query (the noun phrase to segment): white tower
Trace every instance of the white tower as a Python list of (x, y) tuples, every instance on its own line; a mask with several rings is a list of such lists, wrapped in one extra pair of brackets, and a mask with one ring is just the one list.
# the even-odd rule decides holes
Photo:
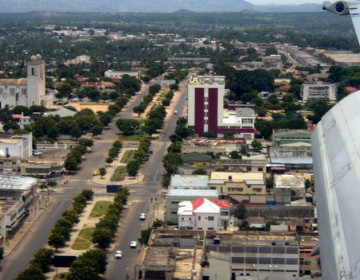
[(45, 63), (40, 54), (36, 55), (37, 56), (32, 56), (30, 61), (27, 66), (27, 106), (37, 105), (41, 105), (41, 97), (44, 97), (46, 93), (45, 86)]

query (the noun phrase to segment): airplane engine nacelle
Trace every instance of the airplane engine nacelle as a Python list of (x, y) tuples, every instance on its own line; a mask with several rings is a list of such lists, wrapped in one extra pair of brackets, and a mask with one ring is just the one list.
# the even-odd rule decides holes
[(349, 12), (349, 8), (348, 3), (347, 3), (344, 1), (338, 1), (329, 5), (325, 5), (323, 6), (323, 10), (326, 10), (335, 14), (340, 15), (347, 15), (351, 12)]

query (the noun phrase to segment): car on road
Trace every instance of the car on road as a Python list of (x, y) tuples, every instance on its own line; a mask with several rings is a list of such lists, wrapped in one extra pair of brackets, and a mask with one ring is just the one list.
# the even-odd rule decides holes
[(137, 246), (137, 242), (135, 241), (131, 241), (130, 244), (130, 248), (136, 248)]
[(31, 153), (35, 156), (39, 156), (43, 154), (42, 152), (34, 151)]
[(146, 214), (144, 213), (140, 213), (139, 219), (141, 220), (145, 220), (146, 218)]
[(178, 114), (177, 110), (174, 110), (174, 115), (177, 115)]
[(122, 251), (121, 250), (117, 250), (115, 253), (115, 258), (117, 259), (121, 259), (122, 257)]

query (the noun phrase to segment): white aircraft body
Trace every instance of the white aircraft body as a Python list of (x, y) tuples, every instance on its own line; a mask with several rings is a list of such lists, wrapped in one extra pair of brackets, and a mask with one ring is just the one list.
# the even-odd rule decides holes
[[(342, 100), (326, 113), (318, 124), (312, 135), (312, 145), (318, 218), (322, 275), (322, 279), (329, 280), (360, 280), (360, 91), (356, 91)], [(339, 15), (350, 15), (354, 25), (357, 37), (360, 44), (360, 1), (338, 1), (332, 4), (325, 5), (323, 9)]]

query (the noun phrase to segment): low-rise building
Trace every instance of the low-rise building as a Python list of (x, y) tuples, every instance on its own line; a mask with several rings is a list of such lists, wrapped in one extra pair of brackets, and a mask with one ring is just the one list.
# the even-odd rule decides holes
[(226, 201), (215, 201), (204, 198), (200, 198), (190, 201), (183, 201), (179, 203), (178, 214), (178, 225), (179, 229), (186, 229), (209, 230), (226, 229), (230, 224), (230, 226), (234, 225), (230, 221), (230, 210), (231, 204)]
[(213, 200), (218, 200), (218, 194), (217, 190), (205, 189), (170, 189), (166, 197), (166, 219), (167, 223), (177, 224), (178, 220), (178, 216), (177, 215), (180, 202), (188, 200), (193, 200), (202, 197)]
[(208, 184), (209, 179), (207, 175), (182, 175), (176, 174), (171, 176), (169, 187), (170, 191), (172, 189), (209, 189)]
[(266, 205), (266, 188), (264, 176), (264, 172), (211, 172), (209, 186), (210, 188), (218, 191), (221, 197), (227, 197), (232, 198), (240, 203), (246, 204), (261, 205)]
[[(15, 158), (26, 159), (32, 156), (32, 133), (15, 134), (9, 133), (0, 133), (0, 158), (10, 158), (14, 157)], [(1, 162), (0, 165), (1, 167)]]
[(305, 183), (303, 178), (293, 175), (286, 175), (275, 175), (274, 177), (275, 187), (274, 185), (275, 193), (275, 197), (276, 205), (286, 205), (290, 203), (290, 202), (294, 200), (305, 199)]
[(21, 223), (26, 216), (31, 206), (36, 198), (37, 183), (37, 179), (29, 177), (25, 177), (9, 176), (0, 175), (0, 235), (4, 238), (11, 237), (12, 235), (21, 224)]
[(140, 71), (123, 71), (107, 70), (106, 72), (105, 70), (104, 76), (107, 77), (117, 80), (121, 79), (124, 75), (127, 75), (133, 77), (137, 77), (135, 78), (139, 79), (141, 78)]

